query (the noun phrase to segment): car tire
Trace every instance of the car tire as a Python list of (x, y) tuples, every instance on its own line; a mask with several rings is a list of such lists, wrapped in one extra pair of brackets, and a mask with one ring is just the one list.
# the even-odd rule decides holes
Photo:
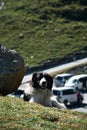
[(64, 100), (63, 104), (64, 103), (66, 106), (68, 104), (68, 100)]

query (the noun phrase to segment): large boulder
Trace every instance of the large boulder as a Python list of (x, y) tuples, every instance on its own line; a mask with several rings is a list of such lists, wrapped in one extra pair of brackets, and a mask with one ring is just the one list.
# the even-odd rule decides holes
[(13, 50), (9, 50), (4, 47), (5, 46), (0, 45), (0, 95), (3, 95), (4, 96), (17, 90), (19, 86), (20, 85), (24, 75), (24, 61), (22, 57), (15, 51)]

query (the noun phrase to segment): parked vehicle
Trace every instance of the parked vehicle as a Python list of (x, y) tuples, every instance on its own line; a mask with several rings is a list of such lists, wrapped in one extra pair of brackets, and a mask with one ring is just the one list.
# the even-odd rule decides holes
[(69, 78), (73, 76), (73, 74), (65, 73), (61, 73), (63, 74), (59, 74), (54, 77), (54, 86), (59, 87), (65, 86), (64, 85)]
[[(70, 104), (77, 103), (77, 90), (74, 88), (73, 87), (58, 87), (58, 88), (57, 87), (53, 87), (52, 91), (53, 91), (53, 95), (56, 96), (58, 101), (65, 104), (66, 106), (69, 102)], [(84, 96), (81, 93), (82, 97)], [(83, 100), (80, 103), (82, 103)], [(85, 99), (83, 98), (83, 99)]]
[(66, 82), (64, 86), (67, 87), (72, 87), (76, 88), (80, 90), (82, 89), (84, 89), (82, 90), (87, 89), (87, 74), (79, 74), (81, 75), (76, 75), (72, 77)]

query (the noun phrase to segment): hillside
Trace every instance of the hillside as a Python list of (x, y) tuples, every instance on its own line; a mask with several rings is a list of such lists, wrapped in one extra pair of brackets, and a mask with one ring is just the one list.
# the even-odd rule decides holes
[(33, 104), (26, 102), (25, 102), (20, 99), (8, 97), (0, 97), (0, 130), (74, 130), (87, 130), (87, 114), (84, 114), (70, 110), (60, 110), (56, 108), (47, 108), (43, 106), (37, 104)]
[(7, 48), (14, 49), (21, 54), (25, 61), (25, 66), (34, 66), (43, 63), (44, 61), (56, 59), (60, 59), (65, 56), (72, 54), (76, 52), (80, 52), (83, 50), (87, 51), (87, 1), (85, 0), (45, 0), (15, 0), (2, 0), (3, 2), (4, 3), (0, 2), (0, 44), (4, 44)]

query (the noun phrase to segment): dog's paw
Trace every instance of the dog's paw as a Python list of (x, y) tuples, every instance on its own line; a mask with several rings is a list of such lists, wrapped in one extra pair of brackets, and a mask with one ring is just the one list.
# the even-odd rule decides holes
[(62, 109), (67, 109), (65, 105), (62, 103), (60, 103), (61, 110)]
[(58, 108), (61, 109), (66, 109), (66, 106), (62, 103), (58, 102), (55, 96), (53, 96), (52, 95), (51, 100), (53, 106)]

